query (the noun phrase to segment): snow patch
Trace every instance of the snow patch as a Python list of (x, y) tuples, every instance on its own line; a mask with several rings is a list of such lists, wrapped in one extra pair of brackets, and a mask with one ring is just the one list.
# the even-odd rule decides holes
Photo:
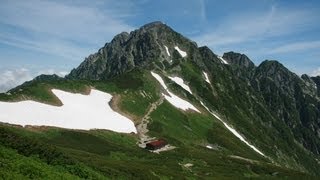
[(199, 113), (201, 112), (190, 103), (187, 101), (183, 99), (182, 99), (171, 92), (169, 90), (165, 84), (163, 80), (160, 75), (156, 74), (158, 73), (151, 72), (152, 76), (159, 82), (164, 89), (168, 92), (169, 96), (165, 94), (162, 94), (168, 102), (172, 104), (174, 106), (183, 110), (186, 110), (191, 109)]
[(207, 145), (206, 148), (211, 149), (213, 149), (213, 147), (209, 145)]
[(187, 168), (189, 168), (193, 166), (193, 164), (192, 163), (189, 163), (182, 165)]
[(126, 133), (137, 132), (133, 122), (129, 119), (112, 110), (108, 103), (112, 97), (110, 94), (92, 89), (89, 95), (76, 94), (54, 89), (51, 91), (60, 99), (63, 104), (62, 106), (54, 106), (32, 101), (10, 102), (0, 102), (0, 121), (13, 124), (18, 124), (23, 126), (27, 125), (44, 126), (52, 126), (71, 129), (80, 129), (84, 130), (95, 129), (106, 129), (118, 132)]
[(167, 46), (164, 46), (166, 50), (168, 56), (171, 56), (169, 50)]
[(207, 73), (203, 71), (203, 73), (205, 77), (205, 81), (209, 83), (210, 84), (212, 83), (210, 81)]
[(220, 56), (217, 57), (220, 59), (223, 64), (229, 64), (225, 59)]
[(170, 79), (176, 83), (176, 84), (180, 85), (180, 86), (191, 94), (192, 94), (191, 90), (188, 85), (185, 84), (182, 78), (178, 77), (170, 77), (169, 75), (169, 79)]
[(187, 53), (186, 52), (181, 50), (178, 46), (173, 47), (177, 50), (182, 57), (186, 57), (187, 55)]
[(238, 132), (223, 121), (219, 116), (214, 113), (210, 111), (208, 107), (204, 105), (205, 104), (201, 101), (200, 100), (201, 105), (205, 107), (208, 112), (209, 112), (215, 117), (222, 122), (227, 129), (239, 139), (242, 141), (248, 146), (258, 153), (263, 156), (265, 156), (264, 154), (255, 147), (245, 140)]

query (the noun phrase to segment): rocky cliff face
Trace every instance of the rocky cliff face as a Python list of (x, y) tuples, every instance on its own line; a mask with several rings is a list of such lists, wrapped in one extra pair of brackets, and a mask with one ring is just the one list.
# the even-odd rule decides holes
[(231, 51), (231, 52), (224, 53), (223, 57), (222, 58), (226, 60), (229, 63), (233, 65), (234, 65), (245, 68), (250, 69), (256, 68), (253, 62), (244, 54), (236, 53)]
[(319, 117), (320, 110), (318, 105), (319, 101), (319, 98), (317, 94), (316, 83), (311, 78), (304, 74), (301, 78), (294, 74), (277, 61), (264, 61), (255, 71), (254, 81), (256, 82), (255, 87), (262, 96), (271, 113), (272, 113), (280, 120), (284, 122), (290, 129), (295, 139), (305, 147), (315, 153), (319, 154), (320, 141), (319, 136), (320, 128), (320, 115)]
[[(129, 33), (124, 32), (114, 37), (112, 41), (108, 43), (96, 53), (91, 55), (85, 59), (83, 63), (81, 63), (79, 67), (71, 71), (67, 78), (72, 79), (89, 79), (96, 80), (107, 79), (129, 71), (136, 67), (149, 67), (155, 65), (162, 68), (171, 64), (180, 57), (179, 53), (174, 49), (178, 46), (181, 50), (190, 52), (189, 53), (187, 58), (197, 60), (197, 54), (191, 53), (197, 49), (197, 45), (173, 30), (166, 25), (160, 22), (154, 22), (149, 24), (145, 25), (138, 29)], [(169, 54), (167, 53), (166, 48), (168, 48)]]
[(312, 82), (315, 82), (316, 86), (315, 88), (317, 89), (317, 93), (320, 98), (320, 76), (316, 76), (318, 77), (312, 77), (310, 78), (314, 81)]

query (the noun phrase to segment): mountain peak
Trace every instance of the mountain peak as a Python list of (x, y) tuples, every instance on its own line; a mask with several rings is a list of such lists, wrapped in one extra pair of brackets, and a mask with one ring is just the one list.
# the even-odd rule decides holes
[(111, 42), (112, 43), (118, 43), (122, 44), (127, 41), (129, 37), (129, 33), (127, 32), (123, 32), (115, 36)]
[(137, 29), (131, 32), (130, 35), (137, 36), (142, 35), (146, 33), (147, 33), (157, 38), (157, 37), (161, 39), (165, 37), (162, 37), (172, 33), (178, 33), (164, 23), (160, 21), (156, 21), (144, 25)]
[(255, 67), (254, 63), (244, 54), (237, 53), (232, 51), (228, 52), (223, 54), (223, 59), (225, 59), (228, 63), (239, 66), (240, 67), (250, 68), (251, 69)]
[(267, 73), (268, 75), (272, 75), (281, 73), (285, 73), (286, 74), (290, 72), (284, 65), (279, 62), (275, 60), (267, 60), (263, 61), (259, 66), (258, 69), (263, 70), (263, 72)]
[(265, 60), (260, 64), (256, 70), (256, 77), (259, 78), (268, 78), (273, 80), (276, 86), (285, 89), (286, 92), (292, 94), (294, 91), (294, 87), (296, 83), (301, 82), (302, 82), (300, 78), (294, 73), (289, 70), (283, 65), (279, 62), (275, 60)]
[(131, 34), (142, 34), (147, 32), (155, 34), (163, 33), (174, 32), (174, 30), (173, 30), (168, 26), (164, 23), (160, 21), (154, 21), (156, 22), (152, 22), (144, 25), (130, 33)]
[(166, 26), (166, 24), (160, 21), (156, 21), (149, 23), (142, 26), (141, 28), (147, 29), (152, 28), (154, 28)]
[(289, 71), (285, 66), (276, 60), (266, 60), (262, 62), (259, 66), (261, 68), (271, 70), (274, 72), (278, 72), (276, 71), (283, 69), (281, 70)]
[[(150, 67), (157, 66), (164, 69), (166, 63), (167, 66), (175, 62), (179, 62), (183, 60), (182, 58), (186, 57), (194, 60), (199, 59), (199, 54), (195, 53), (189, 53), (189, 51), (198, 52), (198, 48), (196, 44), (175, 31), (165, 24), (159, 21), (157, 21), (145, 25), (129, 33), (123, 32), (115, 36), (112, 41), (103, 47), (96, 53), (91, 55), (82, 62), (79, 67), (71, 71), (67, 78), (74, 79), (85, 79), (98, 80), (111, 78), (129, 71), (137, 67)], [(182, 56), (181, 53), (190, 55)]]

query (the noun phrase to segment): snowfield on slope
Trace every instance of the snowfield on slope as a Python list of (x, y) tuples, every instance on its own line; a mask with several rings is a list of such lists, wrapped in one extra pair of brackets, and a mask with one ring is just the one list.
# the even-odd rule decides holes
[(172, 77), (168, 76), (169, 80), (170, 79), (180, 86), (191, 94), (192, 94), (191, 90), (188, 85), (185, 84), (183, 79), (179, 77)]
[(166, 100), (174, 106), (183, 110), (187, 110), (190, 109), (195, 111), (199, 113), (200, 113), (200, 111), (190, 103), (187, 101), (183, 99), (182, 99), (171, 92), (169, 90), (165, 84), (163, 80), (160, 75), (156, 74), (158, 73), (151, 72), (152, 76), (161, 84), (164, 89), (168, 92), (169, 96), (165, 94), (163, 94)]
[(206, 148), (211, 149), (213, 149), (213, 147), (209, 145), (207, 145)]
[(217, 57), (223, 62), (221, 63), (228, 64), (229, 64), (227, 61), (220, 56)]
[(206, 107), (202, 101), (199, 102), (206, 108), (206, 110), (219, 120), (223, 123), (226, 128), (239, 139), (243, 142), (248, 146), (258, 153), (263, 156), (266, 156), (254, 146), (252, 145), (248, 142), (234, 129), (227, 124), (218, 116), (212, 112), (210, 110), (207, 106)]
[(166, 50), (167, 55), (170, 56), (170, 54), (169, 50), (167, 46), (164, 46)]
[(182, 57), (186, 57), (187, 55), (187, 53), (186, 52), (181, 50), (178, 46), (173, 47), (177, 50)]
[(71, 129), (80, 129), (84, 130), (97, 129), (105, 129), (123, 133), (137, 132), (133, 122), (129, 119), (112, 110), (108, 103), (109, 103), (112, 98), (111, 94), (92, 89), (89, 95), (76, 94), (54, 89), (51, 91), (60, 99), (63, 104), (62, 106), (54, 106), (32, 101), (10, 102), (0, 102), (0, 121), (12, 124), (16, 124), (24, 126), (26, 125), (47, 126), (52, 126)]
[(212, 83), (210, 81), (207, 73), (203, 71), (203, 73), (205, 77), (205, 81), (209, 83), (210, 84)]

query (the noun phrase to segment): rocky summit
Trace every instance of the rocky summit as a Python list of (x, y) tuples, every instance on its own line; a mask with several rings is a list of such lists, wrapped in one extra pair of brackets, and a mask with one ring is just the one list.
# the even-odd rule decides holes
[[(104, 47), (98, 50), (98, 52), (87, 57), (79, 67), (71, 71), (67, 78), (74, 79), (85, 79), (98, 80), (111, 78), (129, 71), (137, 67), (149, 67), (156, 63), (159, 66), (164, 66), (168, 64), (179, 56), (174, 47), (178, 45), (183, 49), (189, 52), (197, 49), (196, 44), (174, 31), (168, 26), (160, 22), (152, 22), (154, 23), (147, 24), (136, 30), (129, 33), (125, 32), (116, 35), (110, 43), (106, 43)], [(189, 54), (190, 58), (196, 59), (196, 54)], [(168, 55), (166, 48), (170, 49)], [(172, 57), (169, 56), (172, 52)]]
[[(59, 89), (60, 94), (67, 94), (73, 97), (89, 98), (91, 89), (108, 93), (108, 97), (112, 97), (110, 102), (102, 102), (97, 105), (89, 99), (85, 99), (97, 107), (87, 114), (88, 118), (78, 117), (76, 112), (71, 120), (91, 121), (97, 108), (102, 111), (100, 106), (107, 106), (109, 111), (119, 113), (113, 117), (123, 116), (131, 122), (137, 131), (132, 133), (120, 133), (113, 129), (94, 129), (86, 131), (63, 127), (33, 126), (21, 127), (5, 121), (0, 127), (0, 167), (4, 167), (3, 177), (13, 174), (17, 177), (51, 178), (58, 177), (93, 179), (134, 179), (182, 179), (189, 178), (194, 179), (249, 178), (253, 177), (268, 178), (297, 178), (304, 179), (320, 177), (320, 77), (311, 77), (307, 75), (298, 76), (276, 60), (266, 60), (258, 65), (254, 64), (247, 55), (231, 51), (219, 56), (206, 46), (200, 47), (162, 22), (154, 22), (145, 25), (129, 33), (123, 32), (117, 35), (95, 53), (90, 55), (64, 78), (42, 75), (7, 92), (0, 95), (0, 101), (11, 105), (22, 101), (44, 103), (48, 106), (63, 106), (63, 100), (52, 93), (52, 89)], [(4, 111), (0, 119), (10, 117)], [(27, 168), (31, 166), (37, 169), (37, 173)], [(83, 101), (75, 99), (75, 104)], [(60, 91), (67, 91), (72, 93), (64, 93)]]

